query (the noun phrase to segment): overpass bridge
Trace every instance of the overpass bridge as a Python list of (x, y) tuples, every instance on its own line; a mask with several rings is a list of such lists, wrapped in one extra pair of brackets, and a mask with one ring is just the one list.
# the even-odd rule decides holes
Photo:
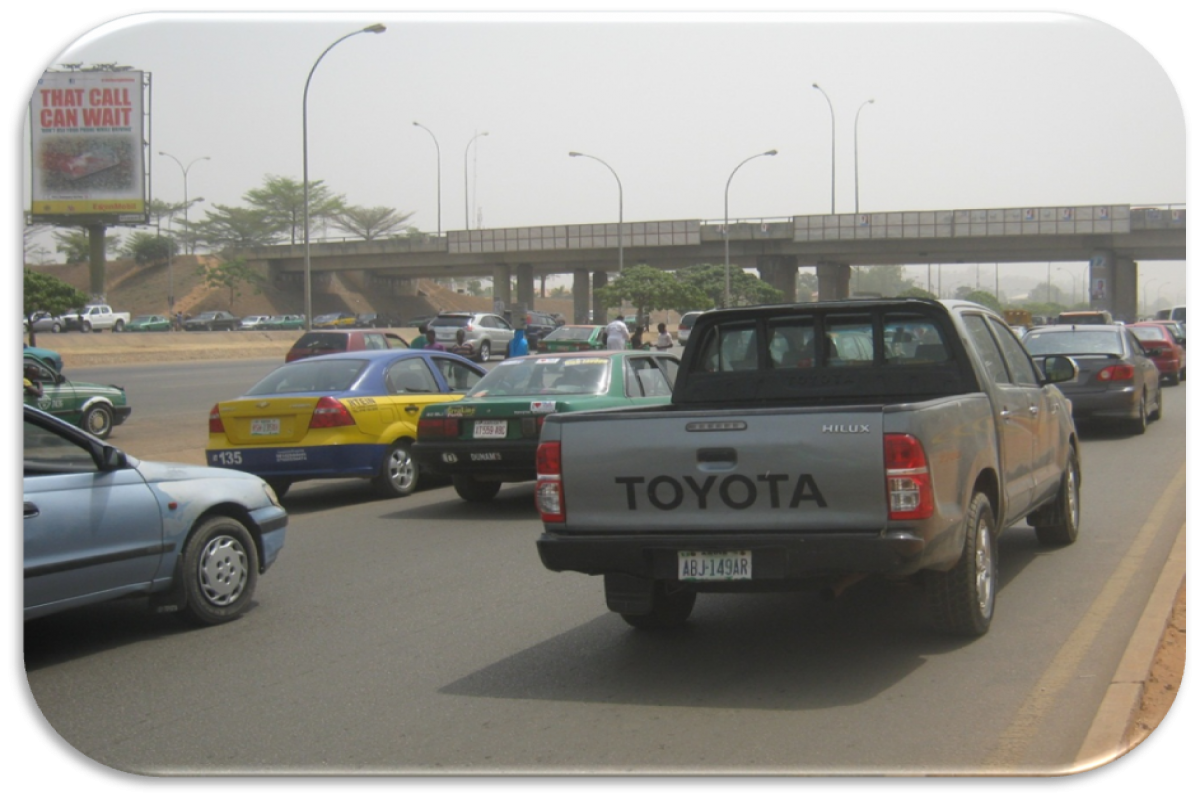
[[(622, 227), (624, 264), (645, 263), (661, 269), (724, 263), (727, 233), (730, 264), (758, 271), (763, 280), (782, 291), (786, 300), (796, 300), (798, 268), (815, 267), (820, 298), (836, 299), (848, 296), (851, 270), (853, 266), (974, 263), (1089, 262), (1087, 282), (1093, 307), (1108, 309), (1118, 318), (1136, 319), (1139, 260), (1185, 260), (1186, 210), (1182, 204), (1155, 206), (1106, 205), (831, 214), (731, 221), (727, 229), (723, 221), (680, 220), (540, 226), (452, 231), (440, 236), (310, 242), (309, 263), (314, 287), (341, 271), (362, 271), (372, 290), (401, 295), (414, 293), (416, 278), (493, 278), (495, 300), (511, 306), (511, 277), (517, 276), (517, 304), (534, 308), (536, 277), (551, 274), (574, 274), (575, 319), (585, 319), (590, 309), (602, 320), (604, 309), (591, 309), (592, 291), (606, 284), (610, 273), (618, 272), (618, 245)], [(249, 263), (266, 265), (273, 282), (304, 286), (304, 245), (273, 245), (242, 251)]]

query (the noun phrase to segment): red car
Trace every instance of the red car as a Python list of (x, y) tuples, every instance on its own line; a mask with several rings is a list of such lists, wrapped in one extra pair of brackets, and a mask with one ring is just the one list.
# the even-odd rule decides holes
[(1186, 379), (1185, 368), (1185, 358), (1186, 352), (1169, 327), (1155, 322), (1138, 322), (1126, 326), (1139, 341), (1164, 377), (1176, 384)]
[(407, 349), (409, 344), (402, 338), (394, 333), (376, 330), (320, 330), (305, 333), (295, 343), (286, 355), (285, 361), (289, 362), (306, 357), (351, 351), (368, 350)]

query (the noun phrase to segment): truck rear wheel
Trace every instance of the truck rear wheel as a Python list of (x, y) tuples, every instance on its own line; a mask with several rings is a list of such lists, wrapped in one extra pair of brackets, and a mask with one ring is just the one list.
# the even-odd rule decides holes
[(997, 578), (994, 535), (995, 527), (994, 515), (987, 496), (977, 492), (971, 501), (965, 523), (966, 527), (963, 551), (956, 566), (945, 572), (930, 571), (925, 574), (925, 592), (934, 627), (942, 632), (964, 636), (980, 636), (987, 632), (993, 616)]
[(620, 614), (625, 622), (635, 628), (642, 630), (659, 630), (677, 627), (685, 623), (692, 611), (696, 600), (696, 591), (677, 587), (672, 590), (665, 581), (655, 581), (651, 611), (646, 614)]

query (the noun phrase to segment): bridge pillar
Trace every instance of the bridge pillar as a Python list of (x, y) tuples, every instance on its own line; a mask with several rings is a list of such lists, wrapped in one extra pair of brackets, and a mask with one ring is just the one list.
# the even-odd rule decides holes
[(498, 303), (502, 304), (504, 310), (508, 310), (512, 304), (511, 277), (511, 268), (507, 265), (498, 265), (493, 268), (493, 299), (494, 305)]
[(591, 290), (590, 275), (586, 269), (576, 269), (573, 273), (572, 297), (573, 301), (573, 324), (586, 324), (591, 300)]
[(1138, 274), (1139, 270), (1137, 262), (1127, 258), (1119, 258), (1115, 260), (1114, 271), (1114, 277), (1112, 283), (1113, 293), (1111, 311), (1114, 319), (1130, 323), (1138, 321)]
[(798, 257), (791, 255), (759, 255), (757, 259), (756, 267), (762, 280), (783, 293), (783, 302), (793, 303), (797, 301), (797, 281)]
[(594, 323), (601, 324), (608, 322), (607, 315), (607, 309), (601, 306), (600, 300), (596, 297), (596, 291), (605, 287), (608, 282), (608, 273), (600, 270), (592, 274), (592, 308), (593, 314), (592, 318)]
[(517, 302), (527, 310), (535, 309), (535, 285), (533, 265), (529, 263), (521, 263), (516, 266), (517, 274)]
[(851, 270), (850, 265), (833, 262), (819, 262), (816, 267), (818, 283), (818, 300), (822, 301), (842, 299), (849, 297)]

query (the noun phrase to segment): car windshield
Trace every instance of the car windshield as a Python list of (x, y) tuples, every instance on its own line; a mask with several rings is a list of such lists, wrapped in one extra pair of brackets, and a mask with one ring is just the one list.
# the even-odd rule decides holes
[(557, 358), (531, 357), (501, 363), (484, 376), (466, 396), (471, 397), (496, 397), (533, 395), (596, 394), (606, 385), (610, 361), (608, 359), (571, 357)]
[(586, 341), (590, 339), (595, 329), (591, 327), (562, 326), (558, 328), (554, 331), (546, 336), (544, 340), (561, 340)]
[(368, 364), (367, 360), (354, 359), (296, 361), (281, 367), (269, 374), (243, 395), (249, 397), (296, 393), (319, 393), (324, 394), (348, 391), (353, 387)]
[(1124, 351), (1119, 333), (1115, 331), (1101, 330), (1073, 330), (1071, 331), (1048, 331), (1044, 332), (1034, 331), (1028, 334), (1024, 340), (1025, 348), (1033, 355), (1062, 354), (1095, 355), (1122, 355)]

